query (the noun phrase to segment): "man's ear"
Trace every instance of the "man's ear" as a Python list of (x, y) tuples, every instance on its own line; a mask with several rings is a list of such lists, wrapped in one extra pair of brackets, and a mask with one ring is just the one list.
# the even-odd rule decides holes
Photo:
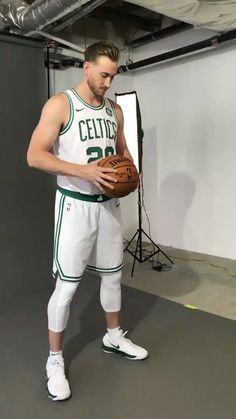
[(86, 61), (83, 63), (83, 68), (86, 75), (88, 74), (88, 70), (90, 69), (91, 65), (91, 63)]

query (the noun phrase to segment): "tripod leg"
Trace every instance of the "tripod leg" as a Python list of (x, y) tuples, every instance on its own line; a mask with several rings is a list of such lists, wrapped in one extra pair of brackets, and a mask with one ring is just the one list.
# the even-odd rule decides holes
[(124, 253), (125, 252), (131, 243), (134, 239), (137, 234), (138, 234), (138, 230), (137, 230), (133, 237), (131, 239), (128, 243), (124, 249)]
[(132, 267), (131, 276), (133, 276), (134, 269), (135, 265), (135, 263), (137, 256), (138, 247), (139, 243), (139, 239), (140, 233), (138, 233), (138, 235), (135, 251), (134, 258)]
[(162, 250), (151, 238), (146, 232), (145, 234), (145, 230), (144, 232), (142, 228), (142, 230), (143, 234), (149, 239), (154, 246), (158, 249), (158, 253), (162, 253), (173, 265), (175, 263), (167, 256), (169, 255), (165, 255), (167, 254), (163, 251)]
[(159, 248), (159, 252), (163, 254), (173, 265), (174, 263), (170, 258), (170, 256), (169, 258), (167, 254), (166, 256), (166, 253)]

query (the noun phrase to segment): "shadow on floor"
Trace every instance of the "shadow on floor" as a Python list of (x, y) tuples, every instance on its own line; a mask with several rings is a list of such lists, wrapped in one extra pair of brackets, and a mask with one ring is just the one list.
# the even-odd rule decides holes
[[(64, 358), (68, 369), (71, 363), (88, 344), (100, 338), (106, 333), (104, 314), (100, 304), (100, 280), (96, 277), (86, 275), (82, 283), (78, 289), (76, 301), (73, 302), (73, 313), (71, 313), (74, 318), (69, 321), (73, 321), (77, 324), (78, 332), (71, 336), (66, 343), (64, 350)], [(144, 301), (142, 294), (139, 291), (122, 286), (122, 301), (121, 326), (125, 332), (127, 329), (130, 335), (135, 329), (145, 318), (155, 303), (157, 298), (157, 297), (147, 293)], [(80, 301), (82, 297), (80, 299), (80, 294), (86, 294), (86, 299), (87, 301), (89, 289), (92, 296), (89, 300), (85, 308), (81, 311), (80, 306)], [(75, 324), (73, 328), (75, 329)]]

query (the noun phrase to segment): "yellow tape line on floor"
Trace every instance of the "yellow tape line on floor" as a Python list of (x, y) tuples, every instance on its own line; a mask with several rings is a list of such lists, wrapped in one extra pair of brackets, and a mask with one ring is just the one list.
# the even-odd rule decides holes
[(199, 309), (195, 306), (190, 304), (185, 304), (184, 307), (191, 309)]

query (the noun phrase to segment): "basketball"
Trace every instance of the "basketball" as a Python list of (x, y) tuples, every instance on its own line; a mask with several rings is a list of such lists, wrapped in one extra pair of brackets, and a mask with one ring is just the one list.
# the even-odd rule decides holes
[(111, 183), (114, 187), (114, 189), (110, 189), (106, 186), (102, 185), (105, 191), (105, 194), (110, 197), (116, 197), (118, 198), (123, 197), (134, 191), (137, 187), (139, 182), (139, 175), (135, 165), (131, 160), (123, 156), (119, 155), (114, 155), (104, 158), (97, 164), (101, 167), (112, 168), (117, 170), (117, 173), (109, 173), (109, 175), (114, 177), (118, 182)]

